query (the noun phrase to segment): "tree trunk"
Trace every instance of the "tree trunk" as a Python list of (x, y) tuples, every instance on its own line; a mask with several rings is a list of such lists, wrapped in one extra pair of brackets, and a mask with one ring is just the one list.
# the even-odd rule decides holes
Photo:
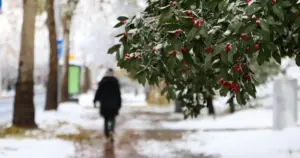
[(50, 45), (49, 70), (47, 86), (46, 104), (45, 109), (46, 110), (57, 110), (58, 104), (58, 70), (57, 66), (58, 64), (57, 49), (56, 38), (57, 40), (56, 33), (56, 27), (54, 17), (54, 0), (48, 0), (47, 3), (48, 20), (49, 38)]
[(16, 91), (14, 103), (13, 118), (13, 125), (22, 128), (36, 128), (37, 126), (35, 122), (35, 111), (33, 98), (34, 96), (34, 87), (33, 89), (34, 81), (33, 75), (34, 69), (34, 48), (35, 22), (35, 18), (37, 11), (37, 4), (36, 0), (23, 0), (23, 9), (24, 9), (22, 30), (21, 41), (21, 45), (18, 75), (18, 80), (16, 86)]
[(208, 111), (209, 115), (215, 115), (215, 110), (213, 104), (213, 97), (210, 95), (206, 97)]
[(182, 102), (181, 101), (177, 99), (176, 101), (175, 99), (175, 113), (182, 113)]
[(90, 88), (91, 82), (90, 71), (88, 67), (83, 68), (85, 69), (84, 72), (84, 76), (83, 74), (84, 78), (83, 84), (81, 92), (83, 93), (87, 93), (87, 92)]
[(70, 49), (69, 42), (69, 30), (70, 29), (66, 28), (65, 27), (64, 32), (65, 49), (64, 54), (64, 63), (63, 76), (63, 80), (61, 90), (61, 102), (65, 102), (69, 100), (68, 86), (69, 72), (69, 53)]
[(229, 103), (230, 109), (230, 113), (234, 113), (235, 111), (235, 105), (233, 103)]

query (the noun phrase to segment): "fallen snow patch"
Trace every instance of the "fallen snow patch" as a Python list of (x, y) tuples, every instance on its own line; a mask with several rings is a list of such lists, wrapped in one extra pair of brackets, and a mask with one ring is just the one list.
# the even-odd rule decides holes
[(0, 139), (0, 157), (11, 158), (42, 158), (40, 157), (47, 158), (67, 158), (73, 156), (75, 156), (75, 148), (72, 143), (67, 141), (56, 139), (43, 140), (29, 139)]

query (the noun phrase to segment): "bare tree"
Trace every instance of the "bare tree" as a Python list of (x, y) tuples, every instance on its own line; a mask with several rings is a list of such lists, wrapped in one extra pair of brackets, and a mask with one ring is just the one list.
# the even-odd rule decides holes
[(61, 90), (61, 98), (60, 102), (63, 102), (68, 101), (69, 97), (68, 89), (68, 85), (69, 63), (70, 43), (70, 28), (72, 20), (72, 18), (74, 14), (74, 12), (79, 1), (80, 0), (68, 0), (66, 5), (63, 7), (62, 14), (62, 21), (63, 27), (65, 48), (64, 53), (64, 61), (63, 80)]
[(16, 93), (14, 102), (13, 121), (13, 125), (18, 127), (25, 128), (36, 128), (37, 126), (35, 122), (35, 111), (33, 99), (34, 93), (33, 89), (34, 81), (33, 77), (34, 67), (34, 51), (35, 19), (37, 11), (37, 0), (23, 0), (23, 10), (24, 8), (23, 20), (21, 40), (21, 47), (20, 54), (19, 67), (18, 80), (16, 86)]
[(58, 104), (58, 70), (57, 66), (58, 62), (57, 51), (56, 38), (57, 40), (56, 32), (56, 28), (54, 16), (54, 0), (49, 0), (47, 1), (47, 5), (48, 21), (47, 19), (49, 32), (50, 52), (49, 71), (48, 77), (47, 88), (46, 103), (45, 110), (57, 110)]

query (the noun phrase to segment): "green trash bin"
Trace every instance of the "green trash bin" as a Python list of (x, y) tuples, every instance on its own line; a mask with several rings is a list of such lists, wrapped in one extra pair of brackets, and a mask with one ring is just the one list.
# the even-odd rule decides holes
[[(69, 101), (74, 101), (78, 102), (78, 98), (80, 93), (81, 81), (81, 71), (82, 67), (80, 65), (70, 64), (69, 65), (68, 82), (68, 89), (69, 97)], [(58, 79), (59, 87), (59, 98), (60, 98), (62, 82), (63, 78), (63, 65), (60, 65), (59, 68), (59, 75)]]

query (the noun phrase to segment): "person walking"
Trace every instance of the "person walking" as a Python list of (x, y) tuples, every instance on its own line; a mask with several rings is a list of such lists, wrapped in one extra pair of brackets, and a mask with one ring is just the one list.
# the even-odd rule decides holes
[(104, 133), (107, 139), (113, 142), (113, 136), (115, 125), (116, 118), (118, 114), (122, 104), (120, 87), (118, 79), (114, 77), (114, 73), (113, 69), (108, 69), (105, 76), (103, 78), (99, 83), (98, 86), (94, 99), (94, 105), (96, 108), (96, 102), (100, 101), (100, 114), (104, 119)]

